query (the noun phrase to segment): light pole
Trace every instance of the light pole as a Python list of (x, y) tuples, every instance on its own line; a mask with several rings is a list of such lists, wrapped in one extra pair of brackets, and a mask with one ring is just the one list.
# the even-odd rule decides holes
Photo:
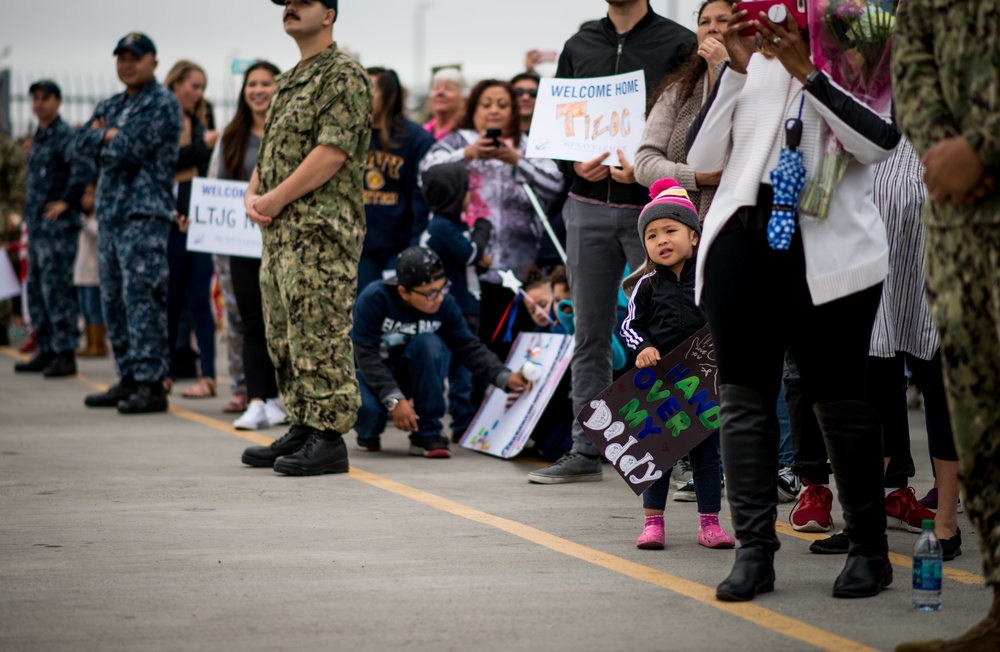
[(413, 94), (416, 94), (424, 89), (424, 82), (426, 46), (426, 13), (431, 6), (431, 2), (419, 2), (414, 9), (414, 82)]

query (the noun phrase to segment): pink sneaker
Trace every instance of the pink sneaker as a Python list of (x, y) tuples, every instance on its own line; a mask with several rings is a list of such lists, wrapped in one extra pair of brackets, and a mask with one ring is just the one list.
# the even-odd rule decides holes
[(654, 550), (661, 550), (665, 548), (665, 532), (662, 523), (646, 523), (643, 531), (637, 540), (636, 544), (639, 549)]
[(735, 540), (726, 533), (718, 523), (700, 526), (697, 539), (697, 544), (710, 548), (723, 549), (727, 549), (735, 547)]

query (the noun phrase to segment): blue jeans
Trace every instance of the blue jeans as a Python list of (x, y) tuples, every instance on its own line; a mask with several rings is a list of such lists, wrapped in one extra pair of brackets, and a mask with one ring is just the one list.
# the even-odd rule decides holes
[(89, 325), (104, 325), (104, 319), (99, 286), (77, 286), (78, 301), (80, 312), (83, 317), (85, 323)]
[[(722, 471), (719, 431), (716, 431), (692, 449), (688, 455), (692, 468), (693, 480), (699, 514), (713, 514), (721, 511)], [(670, 468), (664, 475), (642, 493), (644, 509), (665, 510), (670, 482)]]
[[(199, 350), (202, 376), (214, 379), (216, 375), (215, 362), (215, 337), (216, 327), (211, 301), (211, 287), (214, 270), (211, 254), (186, 251), (186, 234), (181, 233), (176, 226), (172, 226), (167, 252), (169, 275), (167, 298), (168, 314), (168, 337), (171, 344), (176, 343), (180, 329), (181, 314), (186, 304), (190, 312)], [(171, 361), (171, 377), (177, 377), (176, 361)], [(189, 334), (180, 331), (181, 336), (187, 343)]]
[[(434, 334), (422, 334), (414, 337), (406, 346), (402, 354), (391, 367), (395, 378), (405, 396), (413, 400), (418, 419), (418, 430), (410, 434), (411, 441), (418, 444), (423, 438), (440, 436), (442, 429), (441, 419), (447, 410), (444, 392), (445, 379), (448, 375), (450, 352), (441, 338)], [(358, 372), (358, 378), (362, 402), (354, 428), (360, 442), (377, 442), (390, 416), (379, 398)]]

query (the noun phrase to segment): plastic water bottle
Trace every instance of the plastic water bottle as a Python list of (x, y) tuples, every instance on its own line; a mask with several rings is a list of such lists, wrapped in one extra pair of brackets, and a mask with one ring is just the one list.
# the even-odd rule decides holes
[(934, 533), (935, 522), (931, 520), (922, 520), (922, 532), (915, 545), (913, 555), (912, 601), (914, 609), (918, 611), (936, 611), (940, 609), (942, 600), (941, 594), (942, 588), (942, 550), (941, 545)]

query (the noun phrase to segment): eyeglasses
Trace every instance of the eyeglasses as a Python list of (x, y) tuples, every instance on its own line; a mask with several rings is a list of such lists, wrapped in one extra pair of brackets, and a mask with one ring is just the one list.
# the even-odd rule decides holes
[(439, 289), (425, 292), (414, 289), (410, 289), (410, 291), (423, 297), (429, 301), (434, 301), (443, 295), (448, 293), (451, 286), (451, 280), (446, 280), (445, 284)]
[(537, 98), (538, 90), (534, 89), (516, 88), (514, 91), (516, 97), (523, 97), (525, 94), (532, 98)]

